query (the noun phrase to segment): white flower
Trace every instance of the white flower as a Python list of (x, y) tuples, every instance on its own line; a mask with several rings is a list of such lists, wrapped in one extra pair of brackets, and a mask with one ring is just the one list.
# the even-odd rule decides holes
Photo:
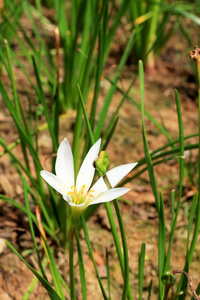
[[(101, 138), (91, 147), (84, 160), (81, 166), (75, 182), (74, 173), (74, 165), (72, 152), (69, 144), (66, 138), (61, 143), (58, 150), (55, 168), (56, 175), (43, 170), (40, 173), (44, 180), (63, 196), (64, 200), (66, 200), (71, 207), (72, 215), (75, 219), (78, 219), (88, 206), (91, 205), (110, 201), (127, 193), (131, 189), (125, 188), (113, 188), (108, 190), (102, 177), (90, 188), (94, 176), (95, 170), (93, 163), (98, 156), (100, 148)], [(125, 176), (135, 167), (137, 163), (128, 164), (119, 166), (107, 172), (107, 175), (112, 187), (116, 186), (119, 182)]]

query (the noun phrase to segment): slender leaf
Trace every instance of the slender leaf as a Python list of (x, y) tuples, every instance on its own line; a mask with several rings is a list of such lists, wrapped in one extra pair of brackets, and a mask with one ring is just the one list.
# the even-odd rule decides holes
[(93, 262), (94, 267), (96, 272), (97, 277), (102, 293), (103, 298), (107, 300), (108, 300), (108, 297), (107, 296), (102, 282), (96, 265), (96, 262), (95, 262), (92, 250), (92, 247), (90, 242), (88, 233), (87, 229), (83, 215), (81, 215), (81, 222), (85, 237), (88, 248), (91, 258)]
[(144, 111), (144, 77), (143, 66), (142, 61), (139, 61), (139, 71), (140, 85), (141, 103), (142, 121), (142, 127), (143, 141), (145, 154), (146, 162), (148, 170), (150, 180), (152, 189), (154, 194), (156, 205), (156, 207), (159, 214), (160, 209), (160, 205), (158, 191), (155, 177), (153, 169), (153, 166), (150, 153), (149, 151), (148, 144), (146, 136), (145, 128)]
[(46, 280), (33, 268), (26, 262), (13, 246), (7, 241), (6, 242), (7, 246), (24, 262), (32, 272), (38, 279), (42, 284), (47, 291), (49, 295), (52, 300), (62, 300), (56, 292)]
[(77, 230), (76, 231), (76, 239), (77, 243), (78, 257), (80, 273), (81, 285), (82, 296), (83, 300), (86, 300), (87, 299), (86, 292), (86, 281), (85, 276), (84, 263), (82, 251), (80, 242)]
[(144, 270), (145, 254), (145, 243), (143, 243), (141, 247), (141, 250), (139, 254), (139, 277), (138, 275), (139, 279), (139, 299), (142, 300), (143, 286)]
[(106, 250), (106, 265), (107, 277), (108, 291), (108, 295), (109, 295), (108, 299), (111, 300), (111, 296), (110, 281), (110, 274), (109, 259), (109, 255), (107, 249)]

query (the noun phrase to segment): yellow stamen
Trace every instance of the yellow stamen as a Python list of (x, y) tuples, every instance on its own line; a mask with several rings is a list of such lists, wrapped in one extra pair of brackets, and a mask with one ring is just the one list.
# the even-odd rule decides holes
[(84, 193), (85, 185), (83, 185), (81, 189), (81, 192), (79, 193), (83, 194)]
[(68, 192), (67, 195), (72, 194), (77, 195), (77, 192)]
[(71, 186), (71, 190), (73, 190), (69, 192), (66, 194), (71, 196), (71, 200), (76, 204), (85, 203), (89, 201), (89, 200), (90, 199), (86, 200), (87, 197), (94, 198), (96, 198), (91, 194), (96, 191), (94, 190), (92, 190), (88, 191), (84, 196), (84, 190), (86, 186), (84, 185), (82, 185), (80, 192), (78, 192), (76, 187), (75, 186)]
[(93, 194), (92, 196), (91, 193), (95, 192), (95, 190), (90, 190), (90, 191), (86, 193), (85, 197), (89, 196), (90, 197), (94, 198)]
[(74, 189), (74, 192), (78, 193), (77, 192), (76, 186), (72, 185), (74, 186), (71, 186), (71, 189)]

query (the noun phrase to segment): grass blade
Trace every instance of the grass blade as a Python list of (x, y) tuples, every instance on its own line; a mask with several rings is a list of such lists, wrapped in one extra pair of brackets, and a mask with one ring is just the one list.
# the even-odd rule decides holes
[(8, 241), (6, 241), (6, 245), (23, 261), (28, 267), (32, 272), (38, 279), (47, 291), (51, 299), (52, 300), (62, 300), (56, 292), (46, 280), (33, 268), (29, 265), (17, 251)]
[(143, 286), (144, 270), (145, 254), (145, 243), (143, 243), (141, 247), (141, 250), (139, 254), (139, 277), (138, 275), (139, 279), (139, 300), (142, 300)]
[(78, 257), (80, 273), (81, 284), (82, 298), (84, 300), (88, 299), (87, 298), (86, 293), (86, 284), (85, 275), (84, 264), (82, 252), (81, 246), (77, 230), (76, 231), (76, 239), (77, 243)]
[(177, 220), (180, 206), (181, 202), (182, 187), (184, 171), (184, 141), (183, 126), (181, 112), (180, 103), (177, 91), (175, 91), (176, 102), (177, 108), (178, 119), (179, 125), (179, 131), (180, 151), (180, 157), (179, 155), (180, 161), (180, 167), (179, 184), (178, 197), (175, 215), (173, 220), (172, 221), (172, 226), (171, 230), (170, 237), (167, 254), (165, 263), (165, 267), (164, 269), (165, 271), (168, 270), (170, 262), (171, 250), (172, 245), (175, 231), (176, 225)]
[(118, 67), (118, 69), (114, 77), (113, 84), (110, 89), (105, 99), (103, 107), (99, 116), (99, 120), (98, 120), (94, 135), (94, 139), (98, 139), (102, 130), (107, 114), (112, 98), (113, 95), (116, 89), (117, 83), (119, 78), (119, 74), (121, 74), (123, 70), (123, 68), (127, 60), (129, 55), (132, 48), (135, 37), (135, 33), (132, 33), (132, 34), (128, 42), (125, 50), (122, 57)]
[(106, 250), (106, 265), (107, 277), (108, 291), (109, 298), (107, 299), (111, 300), (111, 296), (110, 283), (110, 275), (109, 260), (109, 255), (107, 249)]
[(25, 201), (27, 212), (29, 223), (31, 234), (33, 239), (34, 245), (36, 252), (40, 268), (43, 276), (46, 281), (48, 281), (46, 275), (44, 268), (42, 264), (42, 261), (39, 252), (38, 247), (35, 236), (32, 220), (30, 208), (29, 203), (28, 197), (27, 184), (24, 177), (22, 177), (23, 186)]
[(83, 215), (81, 215), (81, 222), (85, 237), (88, 248), (91, 258), (93, 262), (94, 267), (96, 272), (97, 277), (102, 293), (103, 298), (106, 300), (108, 300), (108, 297), (107, 296), (102, 282), (97, 268), (96, 263), (94, 259), (93, 253), (92, 251), (92, 247), (90, 242), (88, 233), (87, 229)]
[(163, 200), (162, 193), (160, 193), (160, 203), (159, 222), (159, 230), (158, 249), (158, 256), (159, 280), (159, 299), (163, 299), (164, 293), (164, 285), (162, 284), (161, 277), (164, 271), (165, 261), (165, 257), (166, 237), (165, 215), (164, 210), (164, 204)]
[(52, 139), (53, 147), (53, 151), (57, 151), (58, 143), (58, 142), (54, 134), (53, 126), (52, 125), (53, 123), (50, 116), (47, 104), (44, 93), (41, 82), (38, 68), (35, 61), (35, 58), (32, 56), (34, 70), (37, 81), (38, 89), (38, 95), (40, 99), (43, 106), (44, 111), (45, 115), (49, 130)]
[(155, 198), (156, 206), (159, 215), (160, 207), (159, 196), (157, 186), (155, 177), (153, 169), (153, 166), (150, 153), (149, 152), (148, 144), (146, 136), (145, 128), (144, 109), (144, 74), (142, 61), (139, 61), (139, 70), (140, 86), (141, 102), (142, 122), (142, 128), (143, 140), (145, 155), (146, 162), (148, 170), (150, 181), (153, 192)]

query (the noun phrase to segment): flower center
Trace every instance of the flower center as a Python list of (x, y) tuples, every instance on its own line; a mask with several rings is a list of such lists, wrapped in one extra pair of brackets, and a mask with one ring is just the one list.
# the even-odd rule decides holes
[(69, 195), (71, 199), (71, 201), (75, 204), (80, 204), (88, 202), (88, 201), (90, 198), (94, 198), (95, 197), (91, 194), (96, 190), (91, 190), (85, 194), (84, 193), (85, 185), (83, 185), (80, 191), (81, 192), (78, 192), (75, 186), (71, 186), (71, 190), (73, 191), (68, 192), (67, 195)]

